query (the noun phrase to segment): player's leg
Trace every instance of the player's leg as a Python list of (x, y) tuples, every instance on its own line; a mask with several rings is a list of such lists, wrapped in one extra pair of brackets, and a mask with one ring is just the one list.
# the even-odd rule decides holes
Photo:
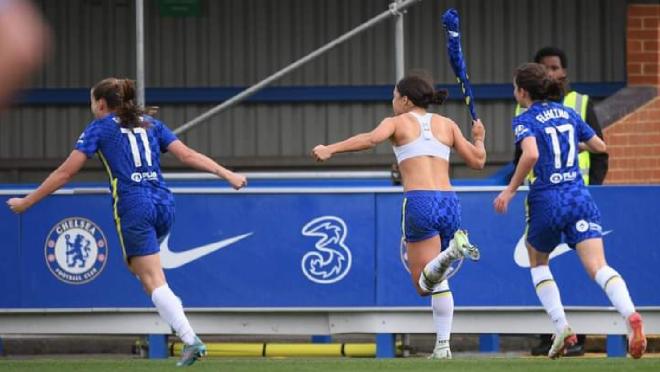
[(635, 308), (630, 297), (626, 284), (624, 280), (619, 273), (608, 265), (605, 258), (603, 243), (601, 238), (593, 238), (582, 241), (576, 245), (576, 251), (586, 271), (591, 278), (596, 281), (605, 292), (613, 305), (624, 318), (627, 318), (635, 312)]
[(160, 257), (158, 253), (141, 256), (131, 256), (129, 260), (129, 266), (131, 270), (137, 277), (140, 281), (146, 293), (152, 295), (155, 290), (167, 284), (164, 273), (161, 267)]
[(433, 193), (422, 191), (410, 191), (405, 193), (402, 208), (401, 223), (401, 227), (406, 246), (408, 261), (408, 265), (414, 285), (418, 293), (423, 296), (431, 293), (433, 287), (436, 283), (425, 279), (423, 276), (423, 270), (426, 264), (439, 254), (441, 249), (441, 243), (438, 231), (434, 229), (432, 215), (434, 209), (432, 197)]
[(437, 282), (433, 282), (425, 278), (423, 272), (424, 269), (427, 264), (440, 254), (441, 241), (439, 235), (435, 235), (430, 238), (420, 241), (406, 242), (407, 258), (408, 265), (413, 283), (418, 293), (423, 296), (431, 294), (434, 286), (438, 284)]
[(642, 318), (636, 311), (624, 279), (619, 273), (608, 265), (605, 258), (602, 238), (591, 238), (580, 242), (576, 245), (576, 249), (584, 267), (590, 277), (595, 280), (604, 291), (613, 305), (624, 319), (626, 319), (629, 332), (629, 353), (635, 358), (640, 358), (644, 353), (646, 348), (647, 342), (643, 329)]
[(548, 353), (549, 358), (556, 358), (562, 355), (566, 349), (577, 342), (577, 337), (568, 325), (559, 290), (549, 267), (549, 255), (561, 240), (561, 227), (564, 217), (564, 208), (561, 208), (562, 194), (557, 192), (547, 191), (527, 194), (527, 219), (526, 244), (530, 262), (530, 270), (532, 281), (539, 299), (554, 325), (555, 331), (553, 342)]
[(447, 277), (452, 269), (451, 263), (468, 255), (473, 261), (479, 259), (479, 250), (468, 241), (467, 233), (458, 229), (461, 225), (461, 210), (459, 200), (454, 192), (439, 192), (434, 195), (434, 206), (436, 211), (434, 215), (433, 226), (440, 236), (441, 253), (425, 265), (421, 275), (421, 279), (430, 279), (435, 284), (432, 289), (432, 300), (433, 318), (436, 331), (436, 342), (433, 352), (429, 358), (434, 359), (451, 359), (450, 340), (451, 330), (453, 321), (454, 305), (453, 295), (449, 287)]
[[(432, 302), (433, 317), (437, 338), (433, 353), (430, 357), (436, 359), (444, 359), (451, 358), (451, 352), (449, 346), (449, 341), (453, 317), (454, 306), (452, 294), (449, 289), (447, 281), (430, 281), (424, 276), (423, 272), (430, 262), (449, 251), (446, 246), (448, 241), (460, 224), (460, 210), (455, 203), (441, 203), (438, 193), (415, 193), (410, 201), (407, 195), (403, 210), (403, 229), (407, 242), (408, 265), (411, 273), (412, 280), (419, 294), (424, 295), (432, 294)], [(437, 218), (438, 214), (449, 218), (450, 220), (441, 221)], [(443, 244), (445, 249), (441, 254)]]
[(588, 275), (597, 282), (607, 295), (611, 302), (624, 319), (626, 319), (629, 329), (629, 353), (635, 358), (641, 358), (646, 348), (646, 339), (643, 329), (641, 316), (636, 312), (625, 282), (621, 275), (607, 264), (605, 257), (602, 235), (602, 229), (600, 213), (588, 190), (584, 189), (580, 194), (575, 196), (577, 208), (572, 208), (576, 213), (573, 220), (567, 227), (565, 231), (567, 244), (575, 248)]
[(432, 300), (433, 318), (436, 331), (436, 343), (433, 352), (429, 358), (432, 359), (452, 359), (449, 340), (450, 342), (451, 329), (453, 320), (454, 304), (453, 296), (446, 279), (436, 286), (432, 294)]
[[(449, 288), (447, 280), (437, 283), (432, 283), (424, 284), (423, 276), (422, 272), (428, 261), (438, 256), (441, 244), (440, 238), (438, 235), (420, 242), (407, 243), (408, 264), (411, 274), (411, 278), (419, 294), (424, 296), (431, 294), (431, 301), (433, 313), (433, 319), (436, 331), (436, 342), (433, 353), (429, 358), (438, 359), (446, 359), (451, 358), (451, 354), (449, 343), (454, 307), (453, 296)], [(427, 284), (432, 288), (426, 288)]]
[(438, 283), (446, 279), (452, 269), (452, 263), (465, 257), (467, 257), (476, 262), (480, 257), (480, 253), (477, 247), (470, 243), (467, 232), (463, 230), (456, 230), (452, 238), (448, 237), (444, 237), (443, 241), (449, 241), (448, 245), (443, 249), (441, 253), (428, 262), (423, 271), (421, 280), (431, 283)]
[(124, 249), (130, 270), (138, 277), (146, 292), (151, 298), (159, 314), (172, 328), (185, 344), (182, 359), (179, 364), (189, 365), (206, 352), (206, 348), (196, 335), (185, 315), (181, 301), (173, 292), (168, 285), (162, 267), (159, 252), (159, 244), (158, 240), (160, 233), (167, 231), (171, 225), (173, 211), (164, 211), (158, 206), (148, 204), (132, 208), (122, 215), (120, 229)]
[(532, 280), (535, 287), (536, 294), (550, 318), (555, 329), (555, 333), (552, 344), (548, 353), (549, 358), (556, 358), (562, 355), (567, 347), (574, 345), (577, 341), (577, 337), (568, 324), (561, 298), (560, 293), (548, 264), (549, 258), (549, 253), (536, 250), (528, 241), (527, 245), (530, 262)]
[(474, 261), (478, 260), (480, 255), (478, 248), (470, 243), (467, 232), (459, 229), (461, 224), (461, 208), (456, 194), (452, 192), (433, 192), (428, 198), (428, 204), (430, 205), (428, 218), (430, 225), (429, 229), (435, 233), (439, 233), (441, 242), (441, 253), (435, 257), (425, 265), (420, 277), (420, 287), (432, 291), (432, 286), (441, 282), (448, 277), (452, 269), (452, 263), (467, 257)]
[(552, 321), (555, 331), (553, 341), (547, 356), (551, 358), (556, 358), (562, 355), (566, 349), (577, 342), (577, 337), (568, 324), (559, 290), (549, 267), (549, 254), (560, 241), (561, 233), (552, 227), (556, 224), (558, 216), (544, 205), (545, 200), (532, 200), (530, 202), (526, 243), (530, 264), (530, 271), (533, 284), (538, 298)]
[(549, 258), (549, 253), (536, 250), (528, 241), (527, 246), (530, 262), (530, 271), (532, 280), (537, 296), (551, 319), (557, 333), (561, 333), (568, 324), (562, 303), (560, 293), (548, 264)]
[(148, 295), (150, 295), (153, 302), (161, 317), (173, 328), (185, 344), (194, 344), (196, 336), (184, 313), (181, 301), (172, 291), (167, 284), (161, 264), (160, 257), (158, 253), (148, 255), (131, 257), (130, 262), (131, 269), (138, 277)]
[(143, 256), (135, 256), (131, 258), (130, 263), (131, 269), (138, 277), (148, 295), (150, 295), (153, 303), (161, 316), (176, 332), (185, 344), (194, 344), (196, 336), (189, 323), (184, 313), (181, 301), (173, 292), (168, 285), (162, 268), (159, 253), (149, 255)]
[(434, 347), (434, 351), (429, 358), (436, 359), (446, 359), (451, 358), (451, 354), (449, 343), (454, 307), (453, 297), (446, 280), (439, 283), (424, 283), (423, 274), (424, 268), (428, 262), (438, 256), (440, 250), (441, 242), (440, 237), (437, 235), (433, 237), (419, 242), (413, 242), (407, 243), (407, 259), (412, 281), (418, 293), (423, 296), (431, 294), (431, 300), (433, 315), (433, 319), (436, 331), (436, 343)]
[(206, 354), (206, 347), (196, 335), (191, 326), (184, 312), (182, 304), (179, 298), (175, 295), (166, 282), (164, 273), (161, 264), (160, 257), (158, 253), (148, 255), (131, 257), (130, 262), (131, 269), (139, 278), (145, 290), (150, 296), (161, 318), (167, 322), (177, 334), (185, 344), (181, 360), (176, 364), (181, 365), (188, 365), (192, 364), (200, 357)]
[[(188, 331), (192, 334), (187, 335), (185, 339), (181, 337), (184, 344), (180, 360), (177, 363), (178, 366), (187, 366), (192, 364), (198, 359), (207, 353), (206, 345), (202, 342), (200, 338), (196, 336), (191, 326)], [(155, 225), (156, 238), (159, 247), (162, 242), (169, 234), (174, 223), (175, 209), (173, 205), (156, 205), (157, 219)], [(183, 310), (181, 307), (182, 312), (178, 315), (181, 316)], [(189, 325), (186, 317), (186, 323)], [(185, 319), (185, 314), (182, 315)]]

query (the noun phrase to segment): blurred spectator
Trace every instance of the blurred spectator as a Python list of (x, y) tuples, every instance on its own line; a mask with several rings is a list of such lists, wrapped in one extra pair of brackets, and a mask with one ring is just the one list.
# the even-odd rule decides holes
[(27, 0), (0, 0), (0, 109), (5, 108), (9, 103), (13, 94), (24, 84), (27, 79), (42, 63), (50, 42), (50, 31), (38, 10)]

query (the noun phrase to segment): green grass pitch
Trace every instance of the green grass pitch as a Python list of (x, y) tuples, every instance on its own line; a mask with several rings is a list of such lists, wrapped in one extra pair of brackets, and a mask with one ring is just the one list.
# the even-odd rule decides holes
[[(565, 358), (558, 360), (550, 360), (542, 358), (493, 358), (477, 357), (444, 361), (436, 361), (419, 358), (393, 359), (362, 359), (342, 358), (324, 359), (316, 358), (312, 359), (294, 358), (283, 359), (267, 358), (222, 359), (218, 358), (207, 358), (190, 367), (188, 371), (226, 371), (239, 372), (248, 371), (289, 372), (293, 371), (312, 372), (340, 371), (344, 372), (423, 371), (446, 372), (457, 371), (494, 372), (561, 371), (566, 372), (599, 371), (630, 371), (641, 372), (660, 371), (660, 358), (645, 358), (638, 360), (623, 358)], [(167, 360), (123, 359), (72, 359), (64, 357), (55, 359), (14, 359), (10, 358), (0, 359), (0, 371), (37, 371), (41, 372), (70, 371), (112, 372), (123, 371), (148, 372), (182, 371), (175, 366), (176, 359), (172, 358)]]

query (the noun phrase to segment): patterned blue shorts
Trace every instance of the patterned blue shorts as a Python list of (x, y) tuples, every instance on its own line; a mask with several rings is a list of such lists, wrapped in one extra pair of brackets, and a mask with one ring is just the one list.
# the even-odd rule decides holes
[(416, 242), (424, 240), (440, 235), (443, 251), (447, 246), (457, 229), (459, 229), (461, 221), (461, 208), (456, 194), (452, 191), (440, 191), (412, 190), (405, 193), (402, 211), (402, 227), (403, 233), (407, 242)]
[(150, 255), (159, 252), (160, 243), (166, 236), (169, 232), (174, 222), (174, 206), (168, 205), (161, 205), (150, 203), (142, 203), (139, 205), (133, 205), (125, 210), (119, 210), (119, 228), (125, 260), (135, 256), (141, 256)]
[(538, 251), (550, 253), (560, 242), (563, 234), (569, 247), (574, 248), (576, 244), (588, 239), (602, 237), (601, 215), (587, 188), (570, 186), (530, 192), (527, 198), (528, 211), (527, 220), (528, 229), (527, 234), (527, 241)]

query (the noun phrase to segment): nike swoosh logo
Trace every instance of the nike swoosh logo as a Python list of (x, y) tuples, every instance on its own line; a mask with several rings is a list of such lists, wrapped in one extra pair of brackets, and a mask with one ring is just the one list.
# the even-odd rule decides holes
[[(530, 268), (529, 258), (525, 242), (525, 236), (524, 234), (519, 240), (514, 250), (514, 260), (517, 265), (523, 268)], [(550, 260), (571, 250), (566, 243), (561, 243), (552, 251), (549, 257)], [(603, 236), (610, 234), (614, 230), (610, 230), (603, 232)]]
[(164, 269), (172, 269), (177, 268), (199, 259), (222, 248), (226, 247), (254, 234), (251, 232), (201, 246), (180, 252), (174, 252), (169, 249), (169, 235), (164, 239), (160, 245), (160, 253), (162, 265)]

